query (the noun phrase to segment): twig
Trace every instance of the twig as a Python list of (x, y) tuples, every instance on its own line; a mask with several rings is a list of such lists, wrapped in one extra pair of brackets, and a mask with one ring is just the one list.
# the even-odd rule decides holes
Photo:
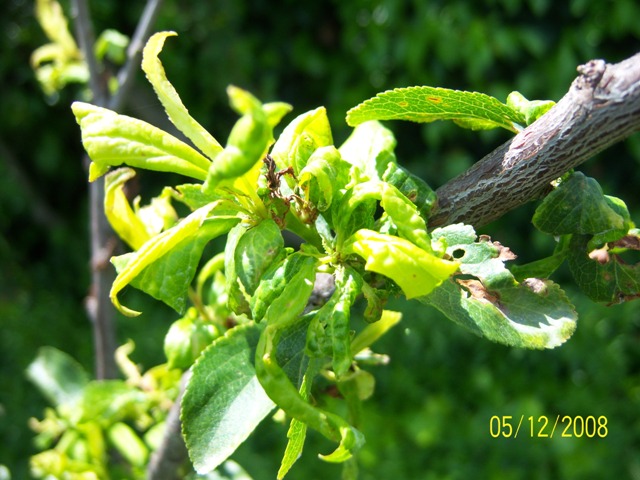
[[(93, 326), (96, 378), (100, 379), (116, 377), (117, 371), (114, 358), (116, 343), (114, 312), (109, 300), (109, 293), (115, 274), (106, 261), (111, 255), (115, 244), (115, 237), (103, 211), (104, 191), (104, 179), (98, 179), (89, 185), (90, 202), (90, 222), (92, 283), (90, 293), (86, 302), (86, 309)], [(93, 96), (93, 102), (99, 106), (107, 106), (114, 110), (120, 109), (125, 103), (133, 81), (135, 69), (139, 66), (140, 53), (161, 5), (161, 0), (148, 0), (137, 27), (129, 49), (127, 62), (118, 75), (120, 90), (110, 99), (105, 76), (101, 70), (94, 53), (95, 36), (91, 20), (88, 0), (72, 0), (77, 39), (90, 72), (90, 86)]]
[(580, 75), (572, 84), (570, 90), (550, 111), (510, 140), (475, 164), (469, 169), (437, 190), (438, 204), (430, 221), (432, 227), (462, 222), (478, 227), (487, 224), (522, 204), (540, 197), (549, 187), (549, 183), (615, 143), (621, 141), (640, 129), (640, 53), (617, 64), (607, 64), (601, 60), (594, 60), (578, 68)]
[(152, 455), (147, 468), (147, 480), (179, 480), (183, 477), (178, 474), (180, 469), (188, 458), (186, 447), (181, 432), (180, 415), (181, 401), (192, 372), (188, 369), (183, 375), (181, 379), (179, 395), (172, 406), (167, 417), (165, 431), (162, 441), (159, 447)]
[(120, 70), (117, 75), (118, 85), (118, 89), (115, 95), (110, 99), (109, 108), (116, 111), (121, 108), (131, 89), (135, 77), (135, 73), (140, 67), (140, 59), (142, 50), (148, 38), (162, 3), (162, 0), (148, 0), (142, 13), (141, 17), (128, 48), (128, 57), (126, 63)]

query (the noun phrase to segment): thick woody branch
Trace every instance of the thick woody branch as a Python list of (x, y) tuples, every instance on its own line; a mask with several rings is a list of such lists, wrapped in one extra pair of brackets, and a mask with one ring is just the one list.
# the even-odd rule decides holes
[(486, 156), (472, 167), (437, 190), (438, 204), (430, 221), (432, 227), (461, 222), (479, 227), (497, 219), (509, 211), (527, 202), (541, 197), (549, 188), (549, 183), (615, 143), (621, 141), (640, 129), (640, 52), (634, 56), (617, 64), (607, 64), (602, 60), (593, 60), (578, 68), (579, 76), (575, 79), (566, 95), (546, 114), (513, 138)]

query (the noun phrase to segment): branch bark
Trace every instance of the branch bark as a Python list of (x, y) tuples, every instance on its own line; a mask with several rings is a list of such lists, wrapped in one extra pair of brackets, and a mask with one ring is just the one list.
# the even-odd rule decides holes
[(640, 129), (640, 53), (617, 64), (608, 64), (601, 60), (593, 60), (578, 68), (579, 75), (573, 82), (568, 92), (550, 111), (510, 140), (486, 156), (469, 169), (436, 190), (438, 203), (430, 220), (430, 227), (462, 222), (478, 227), (497, 219), (509, 211), (527, 202), (542, 197), (549, 187), (549, 183), (615, 143), (621, 141)]

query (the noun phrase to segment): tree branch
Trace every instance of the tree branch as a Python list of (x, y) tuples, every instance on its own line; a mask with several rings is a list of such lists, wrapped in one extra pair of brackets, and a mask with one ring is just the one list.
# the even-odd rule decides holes
[(137, 26), (127, 51), (127, 60), (124, 66), (120, 70), (117, 75), (118, 85), (118, 90), (109, 103), (109, 108), (116, 111), (120, 109), (128, 96), (132, 86), (136, 71), (140, 68), (140, 59), (143, 48), (148, 38), (162, 3), (162, 0), (148, 0)]
[(462, 174), (437, 189), (438, 203), (430, 220), (431, 227), (461, 222), (479, 227), (497, 219), (509, 211), (527, 202), (541, 197), (549, 187), (549, 183), (615, 143), (621, 141), (640, 129), (640, 52), (634, 56), (616, 64), (607, 64), (602, 60), (593, 60), (578, 68), (579, 75), (572, 84), (568, 92), (550, 111), (510, 140), (486, 156)]
[[(109, 299), (109, 292), (114, 279), (114, 273), (108, 261), (114, 250), (117, 240), (105, 216), (103, 207), (104, 195), (104, 180), (102, 177), (89, 185), (90, 205), (90, 227), (92, 280), (91, 289), (86, 301), (86, 311), (93, 324), (96, 378), (100, 379), (116, 377), (117, 371), (114, 356), (116, 341), (114, 321), (114, 312)], [(91, 19), (88, 0), (72, 0), (73, 14), (77, 38), (90, 72), (89, 84), (93, 95), (93, 103), (99, 106), (107, 106), (113, 110), (118, 110), (123, 106), (132, 85), (135, 71), (139, 66), (142, 48), (149, 34), (162, 0), (148, 0), (139, 22), (128, 50), (127, 62), (118, 74), (119, 90), (116, 95), (110, 98), (106, 79), (94, 54), (95, 36)]]

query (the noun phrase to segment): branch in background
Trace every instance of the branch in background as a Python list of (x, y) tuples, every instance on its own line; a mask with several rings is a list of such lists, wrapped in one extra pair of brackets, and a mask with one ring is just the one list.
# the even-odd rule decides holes
[[(108, 262), (116, 243), (116, 238), (107, 220), (103, 210), (104, 190), (104, 179), (102, 178), (90, 184), (89, 188), (90, 202), (90, 225), (92, 281), (91, 290), (86, 302), (86, 309), (93, 326), (96, 379), (115, 378), (117, 371), (114, 356), (116, 345), (114, 310), (110, 303), (109, 292), (115, 276)], [(90, 74), (89, 84), (93, 95), (93, 103), (99, 106), (107, 106), (115, 110), (121, 108), (125, 103), (133, 81), (135, 69), (139, 66), (141, 49), (149, 34), (162, 0), (148, 0), (129, 48), (127, 62), (118, 76), (120, 91), (110, 100), (106, 79), (98, 63), (94, 52), (95, 36), (89, 10), (88, 0), (72, 0), (73, 14), (78, 42), (88, 66)]]
[(578, 68), (580, 76), (575, 79), (569, 91), (550, 111), (510, 140), (486, 156), (466, 171), (437, 190), (438, 204), (430, 221), (431, 227), (461, 222), (478, 227), (497, 219), (512, 209), (542, 196), (548, 189), (551, 182), (605, 149), (640, 130), (640, 53), (617, 64), (607, 64), (602, 60), (594, 60)]
[(127, 61), (118, 73), (117, 77), (118, 83), (118, 90), (111, 99), (109, 103), (109, 108), (116, 111), (122, 107), (131, 90), (136, 73), (139, 69), (142, 50), (151, 33), (152, 28), (163, 0), (148, 0), (127, 51)]
[(181, 431), (180, 412), (181, 401), (192, 372), (188, 369), (182, 376), (180, 384), (180, 390), (179, 394), (171, 408), (167, 417), (165, 431), (162, 441), (159, 447), (152, 455), (147, 468), (147, 480), (179, 480), (183, 477), (178, 473), (188, 458), (188, 454)]

